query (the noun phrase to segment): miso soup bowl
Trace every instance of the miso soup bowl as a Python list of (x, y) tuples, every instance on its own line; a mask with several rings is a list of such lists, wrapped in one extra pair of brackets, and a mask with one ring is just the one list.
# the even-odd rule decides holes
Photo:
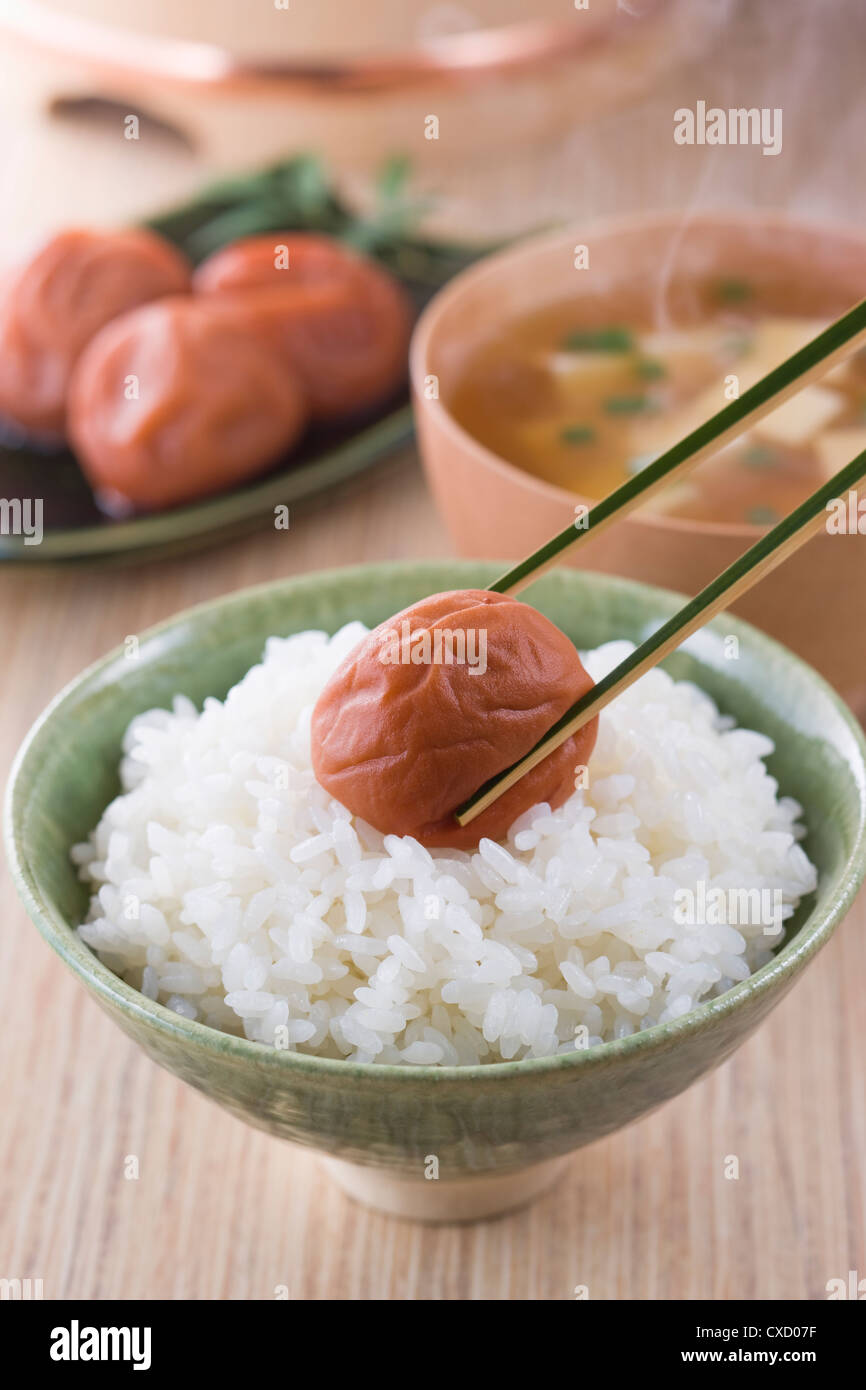
[[(14, 878), (27, 910), (44, 937), (98, 1003), (151, 1058), (245, 1121), (273, 1135), (321, 1151), (349, 1193), (394, 1213), (424, 1219), (468, 1219), (486, 1216), (530, 1199), (557, 1175), (571, 1152), (648, 1113), (725, 1060), (788, 991), (844, 916), (866, 871), (866, 744), (852, 716), (825, 682), (800, 660), (750, 627), (727, 617), (700, 633), (666, 663), (673, 674), (698, 682), (740, 724), (763, 731), (776, 742), (769, 764), (783, 791), (802, 801), (809, 833), (805, 848), (821, 872), (817, 891), (802, 903), (775, 958), (747, 980), (683, 1017), (615, 1042), (553, 1058), (466, 1067), (400, 1067), (324, 1059), (278, 1050), (189, 1021), (134, 990), (104, 966), (75, 933), (89, 897), (70, 861), (70, 846), (86, 837), (117, 790), (122, 734), (132, 717), (181, 693), (200, 703), (208, 695), (222, 697), (260, 657), (267, 636), (311, 628), (334, 630), (352, 618), (373, 625), (422, 596), (447, 588), (486, 585), (497, 570), (480, 562), (375, 565), (310, 575), (232, 594), (186, 612), (143, 635), (135, 663), (116, 650), (81, 675), (58, 696), (35, 724), (16, 759), (8, 790), (4, 833)], [(639, 641), (678, 608), (679, 596), (601, 575), (560, 570), (526, 592), (582, 648), (623, 637)], [(739, 637), (739, 659), (726, 659), (724, 637)]]
[[(468, 359), (482, 341), (507, 332), (514, 319), (552, 302), (611, 301), (629, 281), (640, 281), (657, 305), (664, 305), (670, 275), (746, 279), (774, 294), (781, 312), (835, 317), (866, 295), (866, 233), (860, 228), (810, 222), (772, 213), (664, 213), (569, 228), (529, 240), (477, 262), (436, 294), (416, 326), (411, 353), (411, 371), (420, 451), (433, 497), (461, 556), (521, 558), (570, 523), (577, 503), (599, 500), (547, 483), (490, 451), (458, 424), (449, 409), (449, 397)], [(820, 534), (742, 599), (734, 610), (814, 664), (861, 716), (866, 715), (866, 668), (858, 635), (866, 629), (866, 536)], [(640, 510), (579, 547), (568, 563), (694, 594), (759, 538), (761, 529), (752, 525), (682, 519)], [(575, 269), (575, 246), (588, 247), (589, 269)], [(438, 384), (438, 398), (429, 390), (432, 377)]]

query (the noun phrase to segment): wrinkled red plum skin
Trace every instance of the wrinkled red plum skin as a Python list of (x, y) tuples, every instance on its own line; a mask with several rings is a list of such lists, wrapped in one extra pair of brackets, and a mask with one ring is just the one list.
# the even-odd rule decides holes
[[(138, 509), (155, 510), (175, 505), (212, 493), (256, 475), (294, 445), (308, 421), (308, 406), (302, 385), (280, 359), (273, 354), (244, 316), (220, 304), (185, 296), (148, 305), (113, 321), (87, 346), (74, 373), (69, 398), (69, 432), (81, 466), (95, 492), (111, 502), (123, 501)], [(130, 381), (139, 394), (130, 398)]]
[(33, 434), (60, 435), (65, 431), (68, 384), (74, 367), (87, 344), (105, 324), (129, 310), (161, 297), (184, 293), (189, 289), (191, 268), (185, 257), (164, 239), (146, 230), (99, 231), (69, 228), (53, 236), (27, 262), (6, 274), (0, 287), (0, 413)]
[[(412, 314), (407, 295), (397, 281), (380, 266), (331, 239), (313, 234), (276, 233), (243, 239), (214, 254), (195, 272), (194, 287), (198, 293), (237, 298), (253, 313), (276, 353), (282, 354), (304, 383), (314, 418), (321, 421), (340, 419), (366, 411), (396, 392), (405, 379)], [(279, 247), (288, 250), (288, 267), (279, 270), (275, 263)]]
[[(538, 611), (510, 597), (482, 590), (439, 593), (407, 608), (368, 634), (329, 680), (314, 707), (311, 730), (313, 768), (318, 782), (349, 810), (384, 833), (413, 836), (428, 847), (473, 848), (482, 837), (502, 839), (516, 818), (538, 801), (560, 806), (574, 790), (576, 768), (588, 763), (597, 735), (597, 719), (566, 741), (466, 827), (458, 826), (452, 812), (483, 784), (527, 754), (565, 711), (594, 685), (570, 640)], [(471, 675), (469, 665), (382, 661), (391, 633), (403, 633), (405, 620), (412, 631), (486, 632), (486, 671)]]
[(193, 273), (193, 290), (202, 294), (238, 292), (263, 289), (280, 290), (326, 283), (354, 274), (359, 264), (368, 264), (335, 239), (315, 233), (275, 232), (238, 239), (210, 255)]

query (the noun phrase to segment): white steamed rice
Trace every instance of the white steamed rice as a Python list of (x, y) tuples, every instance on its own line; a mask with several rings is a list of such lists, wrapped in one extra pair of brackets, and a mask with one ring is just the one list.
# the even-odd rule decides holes
[[(483, 840), (477, 851), (427, 850), (411, 838), (380, 835), (329, 797), (312, 778), (309, 744), (311, 707), (329, 675), (367, 630), (354, 622), (331, 638), (317, 631), (269, 640), (263, 660), (222, 701), (207, 699), (200, 714), (186, 697), (134, 719), (125, 736), (121, 794), (72, 857), (95, 894), (79, 935), (118, 975), (181, 1015), (264, 1043), (328, 1057), (401, 1064), (472, 1064), (563, 1053), (679, 1017), (767, 962), (784, 926), (681, 924), (674, 913), (678, 889), (780, 889), (785, 919), (816, 883), (815, 871), (799, 844), (798, 803), (781, 797), (762, 760), (774, 746), (764, 735), (734, 728), (700, 689), (653, 670), (617, 699), (602, 716), (589, 789), (576, 791), (558, 812), (539, 804), (516, 821), (504, 843)], [(585, 665), (596, 680), (624, 658), (631, 645), (617, 641), (586, 655)]]

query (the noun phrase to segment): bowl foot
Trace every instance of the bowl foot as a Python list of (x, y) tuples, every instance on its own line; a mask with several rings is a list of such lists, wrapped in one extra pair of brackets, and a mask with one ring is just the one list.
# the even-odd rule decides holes
[(480, 1175), (456, 1180), (430, 1179), (411, 1179), (395, 1176), (387, 1170), (330, 1158), (323, 1159), (324, 1167), (348, 1196), (361, 1203), (400, 1218), (425, 1222), (465, 1222), (497, 1216), (535, 1200), (563, 1174), (569, 1160), (567, 1156), (544, 1161), (509, 1173)]

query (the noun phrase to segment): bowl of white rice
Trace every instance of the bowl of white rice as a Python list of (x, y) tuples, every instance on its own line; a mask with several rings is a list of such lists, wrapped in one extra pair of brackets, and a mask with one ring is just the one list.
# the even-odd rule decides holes
[[(533, 806), (500, 841), (482, 840), (476, 850), (428, 849), (409, 836), (384, 835), (354, 816), (317, 785), (309, 758), (311, 709), (330, 675), (369, 629), (427, 593), (489, 584), (497, 567), (465, 562), (373, 566), (315, 574), (233, 594), (182, 614), (86, 670), (42, 714), (18, 755), (7, 793), (6, 841), (16, 885), (37, 927), (115, 1021), (154, 1059), (251, 1124), (325, 1153), (335, 1175), (353, 1195), (396, 1213), (433, 1220), (486, 1216), (532, 1198), (556, 1176), (572, 1151), (647, 1113), (729, 1056), (784, 994), (842, 919), (866, 872), (866, 746), (857, 722), (826, 683), (800, 660), (747, 625), (724, 615), (620, 696), (602, 714), (595, 752), (564, 806)], [(540, 581), (526, 597), (571, 637), (595, 681), (679, 607), (680, 597), (600, 575), (563, 570)]]

